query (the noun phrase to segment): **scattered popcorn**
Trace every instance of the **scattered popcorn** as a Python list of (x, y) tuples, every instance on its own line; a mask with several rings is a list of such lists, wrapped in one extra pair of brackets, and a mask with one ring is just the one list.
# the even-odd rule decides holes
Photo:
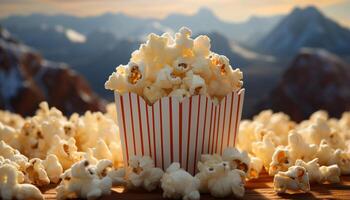
[(247, 173), (247, 178), (250, 179), (256, 179), (258, 178), (260, 173), (263, 169), (263, 162), (260, 158), (252, 156), (250, 158), (250, 162), (249, 169)]
[(0, 124), (0, 140), (5, 142), (12, 147), (16, 149), (18, 149), (20, 148), (20, 144), (18, 139), (19, 135), (19, 131), (16, 129), (12, 127), (2, 123), (1, 121)]
[(63, 172), (63, 169), (56, 155), (52, 154), (48, 154), (46, 158), (42, 163), (44, 167), (48, 177), (49, 178), (51, 183), (58, 183), (60, 178), (60, 176)]
[(274, 177), (273, 184), (274, 182), (274, 190), (278, 193), (285, 193), (287, 189), (288, 190), (292, 190), (296, 191), (300, 190), (304, 192), (309, 192), (310, 190), (310, 186), (309, 181), (308, 174), (304, 168), (300, 166), (292, 166), (285, 172), (279, 171)]
[(161, 187), (163, 190), (163, 198), (168, 198), (177, 199), (181, 198), (184, 200), (196, 200), (200, 199), (200, 194), (198, 190), (200, 185), (200, 182), (198, 178), (194, 177), (190, 174), (184, 170), (180, 168), (180, 164), (178, 163), (172, 163), (168, 168), (161, 179)]
[(286, 171), (292, 164), (289, 151), (286, 147), (280, 146), (278, 146), (272, 156), (272, 161), (270, 164), (269, 171), (269, 175), (274, 175), (280, 171)]
[(31, 184), (37, 185), (38, 186), (42, 186), (46, 185), (50, 183), (50, 180), (45, 170), (45, 168), (43, 164), (43, 161), (38, 158), (34, 158), (29, 161), (29, 166), (27, 166), (26, 171), (25, 171)]
[(308, 162), (307, 163), (300, 159), (296, 160), (295, 165), (298, 166), (304, 167), (308, 173), (309, 178), (309, 182), (312, 183), (312, 182), (321, 183), (323, 180), (323, 176), (320, 170), (320, 167), (318, 163), (318, 158), (316, 158)]
[(187, 28), (183, 27), (176, 33), (174, 38), (169, 34), (164, 34), (161, 36), (154, 34), (150, 34), (146, 43), (140, 45), (140, 48), (132, 53), (130, 61), (127, 65), (121, 65), (116, 68), (116, 71), (111, 74), (105, 84), (105, 88), (116, 91), (121, 94), (128, 92), (132, 92), (142, 96), (150, 105), (165, 96), (173, 96), (181, 101), (186, 96), (203, 94), (219, 100), (226, 96), (230, 92), (239, 90), (243, 84), (242, 80), (243, 76), (242, 72), (238, 69), (233, 70), (227, 57), (210, 52), (210, 39), (206, 36), (201, 35), (194, 39), (191, 38), (192, 32)]
[(236, 169), (231, 170), (228, 161), (223, 161), (219, 162), (212, 159), (209, 159), (203, 163), (199, 161), (198, 165), (199, 173), (194, 177), (200, 179), (200, 192), (209, 192), (212, 196), (217, 197), (222, 197), (220, 198), (227, 197), (233, 195), (237, 197), (243, 197), (245, 191), (244, 187), (245, 179), (245, 174), (243, 171)]
[(104, 195), (108, 195), (111, 193), (112, 181), (110, 177), (106, 176), (102, 178), (99, 177), (96, 171), (96, 167), (90, 165), (89, 161), (83, 160), (76, 163), (61, 176), (62, 180), (58, 187), (56, 188), (57, 194), (57, 199), (78, 198), (84, 198), (90, 200), (97, 199)]
[(152, 191), (156, 189), (160, 183), (160, 179), (162, 178), (164, 172), (159, 168), (155, 168), (154, 161), (148, 156), (140, 157), (142, 156), (132, 156), (129, 161), (129, 166), (127, 172), (127, 179), (129, 182), (129, 187), (142, 187), (146, 189), (148, 191)]
[(340, 169), (338, 166), (339, 165), (333, 165), (329, 166), (322, 166), (319, 168), (322, 175), (322, 182), (337, 183), (341, 182), (340, 181), (341, 170)]
[(313, 158), (316, 153), (318, 148), (317, 145), (313, 144), (310, 144), (306, 143), (300, 134), (294, 131), (290, 131), (288, 135), (288, 144), (289, 154), (291, 158), (292, 162), (293, 162), (298, 159), (304, 160), (305, 161), (309, 161)]
[(252, 145), (253, 148), (252, 149), (253, 154), (260, 158), (263, 162), (265, 167), (265, 169), (269, 169), (270, 164), (272, 161), (272, 155), (273, 155), (275, 150), (275, 146), (271, 139), (271, 138), (264, 136), (262, 141), (254, 142)]
[(16, 168), (12, 165), (8, 164), (5, 164), (0, 166), (0, 193), (1, 199), (8, 200), (16, 199), (19, 200), (25, 200), (29, 199), (38, 200), (43, 200), (44, 198), (39, 189), (33, 185), (29, 184), (22, 184), (18, 183), (18, 172)]
[(247, 173), (250, 165), (250, 159), (247, 153), (248, 152), (243, 151), (241, 152), (235, 148), (226, 148), (223, 153), (222, 158), (223, 160), (228, 162), (232, 170), (233, 169), (238, 169), (243, 171), (246, 173)]
[(19, 151), (13, 148), (7, 144), (3, 141), (0, 141), (0, 156), (1, 156), (6, 159), (8, 159), (13, 162), (17, 164), (18, 165), (20, 170), (23, 171), (25, 170), (28, 162), (28, 158), (20, 153)]
[(55, 142), (48, 152), (49, 154), (53, 154), (56, 155), (65, 171), (67, 169), (75, 163), (82, 159), (83, 155), (83, 153), (77, 151), (76, 142), (74, 138), (70, 138), (68, 141), (60, 138), (59, 136), (55, 135), (54, 138)]

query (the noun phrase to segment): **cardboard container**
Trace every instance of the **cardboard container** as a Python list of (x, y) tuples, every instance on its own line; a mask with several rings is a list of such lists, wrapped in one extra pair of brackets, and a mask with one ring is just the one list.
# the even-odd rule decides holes
[(136, 94), (132, 93), (126, 93), (122, 95), (115, 92), (115, 101), (117, 109), (117, 121), (119, 128), (123, 151), (123, 155), (125, 166), (127, 166), (127, 162), (132, 155), (150, 155), (155, 161), (156, 166), (165, 169), (173, 162), (180, 162), (181, 166), (190, 173), (194, 174), (196, 170), (196, 164), (199, 159), (201, 154), (213, 153), (217, 153), (221, 154), (226, 147), (231, 147), (235, 146), (235, 142), (241, 117), (245, 89), (239, 91), (230, 93), (216, 106), (211, 99), (203, 95), (189, 97), (180, 102), (176, 98), (165, 97), (156, 102), (152, 106), (148, 105), (144, 99)]

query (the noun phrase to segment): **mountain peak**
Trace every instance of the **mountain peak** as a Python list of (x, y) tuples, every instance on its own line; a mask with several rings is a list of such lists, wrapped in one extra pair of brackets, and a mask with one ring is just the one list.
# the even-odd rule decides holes
[(202, 7), (197, 11), (196, 15), (203, 17), (207, 17), (216, 18), (216, 16), (213, 11), (209, 8), (207, 7)]
[(314, 6), (308, 6), (303, 8), (297, 7), (295, 7), (292, 12), (291, 14), (293, 17), (293, 15), (305, 17), (305, 16), (310, 17), (314, 17), (323, 16), (323, 15), (320, 10), (319, 10)]

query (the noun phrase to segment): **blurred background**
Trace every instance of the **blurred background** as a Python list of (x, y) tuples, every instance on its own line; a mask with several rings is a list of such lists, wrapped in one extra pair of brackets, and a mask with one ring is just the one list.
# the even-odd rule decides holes
[(104, 89), (104, 83), (110, 73), (120, 64), (127, 64), (132, 51), (136, 49), (149, 33), (176, 32), (182, 25), (192, 29), (194, 35), (207, 34), (211, 38), (213, 51), (228, 56), (233, 67), (239, 67), (244, 73), (244, 83), (246, 90), (246, 98), (244, 104), (244, 118), (250, 117), (263, 109), (287, 112), (296, 122), (306, 118), (314, 111), (320, 109), (327, 110), (331, 116), (338, 117), (344, 110), (350, 110), (350, 0), (344, 0), (208, 0), (181, 0), (175, 1), (163, 0), (0, 0), (0, 108), (19, 113), (25, 116), (33, 114), (39, 103), (44, 100), (68, 114), (75, 112), (82, 113), (86, 110), (103, 110), (106, 102), (113, 101), (113, 93)]

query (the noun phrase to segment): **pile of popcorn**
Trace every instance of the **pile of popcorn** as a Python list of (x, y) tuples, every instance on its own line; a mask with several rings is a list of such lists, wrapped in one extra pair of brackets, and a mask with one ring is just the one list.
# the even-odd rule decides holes
[(227, 57), (211, 52), (210, 47), (211, 47), (210, 40), (207, 36), (201, 35), (194, 39), (191, 38), (191, 30), (187, 28), (183, 27), (176, 33), (174, 39), (170, 34), (166, 33), (160, 36), (155, 34), (150, 34), (146, 43), (140, 45), (140, 48), (132, 53), (129, 63), (126, 65), (121, 65), (117, 67), (115, 72), (112, 73), (105, 84), (105, 88), (116, 91), (121, 94), (128, 92), (132, 92), (141, 96), (150, 104), (152, 104), (161, 98), (167, 96), (173, 97), (180, 101), (186, 97), (202, 94), (208, 96), (217, 101), (221, 99), (233, 91), (239, 90), (243, 84), (242, 80), (243, 76), (242, 72), (238, 69), (233, 70)]
[(306, 192), (310, 191), (310, 183), (340, 183), (340, 175), (350, 175), (350, 112), (344, 112), (341, 119), (329, 118), (328, 113), (324, 111), (318, 111), (312, 114), (309, 119), (298, 124), (290, 120), (289, 116), (283, 113), (274, 113), (270, 110), (265, 110), (253, 118), (253, 120), (243, 120), (240, 125), (240, 129), (237, 144), (238, 148), (248, 153), (250, 157), (259, 160), (259, 166), (257, 174), (264, 168), (269, 175), (274, 176), (274, 188), (276, 192), (283, 193), (287, 190), (298, 190)]
[(269, 175), (274, 176), (274, 190), (278, 193), (283, 193), (289, 190), (306, 192), (310, 191), (310, 183), (339, 183), (341, 175), (350, 175), (350, 112), (345, 112), (340, 119), (329, 118), (325, 111), (315, 112), (309, 119), (298, 124), (290, 120), (288, 116), (282, 113), (274, 113), (269, 110), (263, 111), (252, 120), (243, 120), (241, 124), (237, 144), (238, 148), (226, 148), (222, 155), (201, 155), (201, 161), (197, 163), (197, 173), (193, 176), (181, 168), (180, 163), (172, 163), (165, 172), (161, 169), (156, 167), (153, 160), (149, 157), (132, 156), (129, 161), (129, 166), (124, 169), (118, 128), (112, 119), (116, 117), (115, 104), (107, 105), (107, 113), (95, 113), (87, 112), (83, 115), (74, 114), (67, 118), (56, 108), (49, 108), (47, 102), (42, 102), (35, 116), (26, 118), (4, 111), (0, 111), (0, 198), (5, 199), (43, 199), (43, 195), (38, 188), (50, 184), (56, 184), (57, 199), (68, 199), (73, 198), (96, 199), (104, 195), (110, 195), (112, 186), (123, 186), (130, 189), (141, 188), (152, 191), (160, 187), (163, 191), (163, 197), (167, 198), (195, 200), (200, 199), (200, 194), (208, 193), (215, 197), (226, 197), (230, 196), (243, 197), (245, 192), (244, 184), (247, 180), (256, 179), (265, 170)]

